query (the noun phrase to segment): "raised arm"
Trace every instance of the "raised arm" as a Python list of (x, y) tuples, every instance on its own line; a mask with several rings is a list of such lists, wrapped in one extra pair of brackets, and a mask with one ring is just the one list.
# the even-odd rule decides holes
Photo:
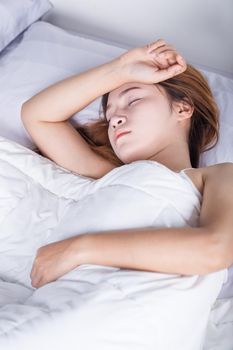
[(99, 178), (116, 166), (92, 151), (90, 146), (68, 121), (73, 114), (81, 110), (90, 103), (103, 94), (121, 85), (124, 81), (120, 74), (117, 59), (110, 62), (89, 70), (80, 74), (69, 77), (50, 86), (38, 93), (23, 104), (21, 112), (21, 118), (26, 129), (31, 136), (35, 143), (44, 155), (54, 161), (59, 165), (67, 169), (88, 177)]
[[(163, 40), (159, 40), (149, 45), (139, 48), (132, 49), (109, 62), (96, 67), (58, 82), (50, 86), (38, 93), (23, 104), (21, 112), (22, 121), (26, 129), (31, 136), (35, 143), (44, 155), (54, 161), (59, 165), (67, 169), (78, 173), (82, 175), (92, 177), (98, 179), (117, 166), (92, 151), (89, 145), (68, 121), (75, 113), (81, 110), (96, 99), (104, 94), (117, 88), (125, 83), (135, 81), (149, 83), (155, 83), (169, 78), (185, 70), (186, 66), (184, 62), (178, 53), (170, 49)], [(161, 50), (164, 56), (159, 58), (158, 54)], [(166, 65), (166, 62), (173, 62), (173, 64)]]

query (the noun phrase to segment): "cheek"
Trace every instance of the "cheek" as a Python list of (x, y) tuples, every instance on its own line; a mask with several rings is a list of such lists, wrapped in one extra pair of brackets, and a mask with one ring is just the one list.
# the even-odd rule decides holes
[(140, 117), (140, 121), (137, 123), (132, 123), (134, 129), (135, 124), (135, 131), (137, 131), (137, 136), (146, 144), (152, 141), (157, 140), (162, 140), (164, 136), (168, 133), (171, 128), (171, 118), (170, 109), (168, 109), (166, 105), (158, 104), (160, 105), (154, 106), (155, 105), (148, 106), (147, 113), (145, 113), (145, 110), (138, 115), (138, 120)]
[(145, 117), (149, 116), (148, 117), (154, 116), (156, 118), (158, 118), (161, 114), (166, 113), (167, 107), (163, 100), (152, 98), (154, 99), (150, 99), (144, 103), (138, 106), (138, 111), (144, 115)]
[(159, 100), (156, 104), (154, 103), (149, 106), (148, 107), (148, 113), (146, 116), (146, 118), (151, 125), (156, 125), (158, 128), (163, 126), (165, 123), (166, 125), (171, 116), (171, 111), (169, 106), (167, 103), (167, 101), (161, 100)]
[(115, 152), (116, 148), (115, 150), (114, 136), (114, 132), (112, 131), (110, 131), (110, 126), (108, 129), (108, 138), (112, 148)]
[(153, 129), (157, 127), (163, 123), (164, 115), (164, 108), (162, 108), (162, 106), (151, 103), (152, 104), (147, 104), (147, 106), (141, 106), (136, 112), (135, 110), (135, 114), (132, 114), (132, 122), (134, 125), (134, 120), (142, 132), (146, 129), (147, 130), (151, 128)]
[(108, 138), (109, 140), (112, 145), (114, 135), (113, 131), (110, 130), (110, 126), (108, 126), (108, 132), (107, 130)]

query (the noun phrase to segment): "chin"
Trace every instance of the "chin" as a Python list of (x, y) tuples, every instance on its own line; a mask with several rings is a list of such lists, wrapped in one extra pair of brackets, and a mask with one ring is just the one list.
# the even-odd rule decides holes
[(146, 159), (143, 157), (141, 157), (137, 155), (138, 156), (134, 155), (120, 155), (118, 156), (124, 164), (128, 164), (133, 162), (136, 161)]
[(134, 161), (143, 160), (147, 159), (150, 155), (145, 152), (143, 152), (142, 148), (136, 149), (129, 149), (131, 148), (130, 145), (126, 145), (126, 144), (120, 149), (117, 150), (119, 151), (118, 153), (116, 148), (114, 151), (117, 156), (124, 164), (128, 164), (134, 162)]

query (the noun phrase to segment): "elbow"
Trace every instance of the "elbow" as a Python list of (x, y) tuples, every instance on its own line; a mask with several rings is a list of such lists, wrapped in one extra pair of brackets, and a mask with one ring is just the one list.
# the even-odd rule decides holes
[(31, 105), (30, 100), (27, 100), (22, 104), (20, 114), (22, 120), (26, 119), (29, 115), (30, 117), (30, 119), (32, 119), (32, 115), (36, 113), (33, 113), (34, 108)]
[(24, 102), (21, 107), (21, 111), (20, 114), (22, 121), (25, 117), (27, 112), (26, 103), (27, 102)]
[(25, 129), (29, 132), (29, 130), (28, 129), (32, 122), (36, 120), (32, 113), (30, 106), (30, 105), (27, 104), (27, 101), (23, 103), (21, 107), (20, 115), (22, 123)]

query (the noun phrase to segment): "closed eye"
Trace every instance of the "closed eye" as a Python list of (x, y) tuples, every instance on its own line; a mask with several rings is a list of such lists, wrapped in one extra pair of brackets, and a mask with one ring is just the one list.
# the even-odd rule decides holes
[[(139, 98), (135, 99), (129, 102), (128, 105), (129, 106), (133, 103), (141, 99), (142, 98)], [(111, 118), (108, 120), (106, 117), (106, 122), (109, 123)]]
[(129, 103), (127, 104), (130, 105), (134, 102), (138, 100), (140, 100), (140, 98), (136, 98), (138, 99), (133, 100)]

